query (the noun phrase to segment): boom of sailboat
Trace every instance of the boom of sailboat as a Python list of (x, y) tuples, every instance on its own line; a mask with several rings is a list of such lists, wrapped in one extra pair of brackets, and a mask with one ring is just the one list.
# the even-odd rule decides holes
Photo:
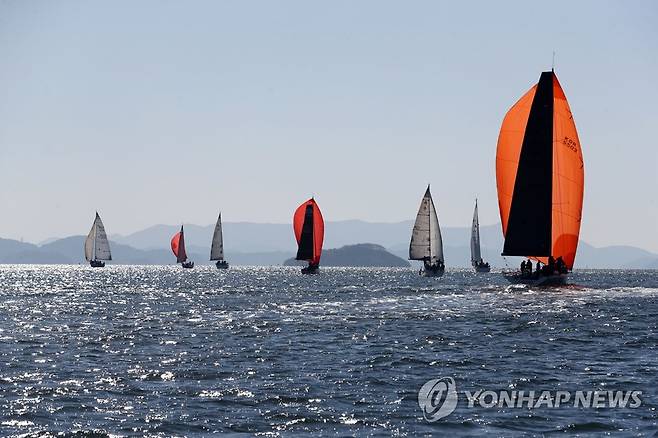
[[(584, 162), (579, 138), (568, 102), (555, 73), (542, 72), (538, 82), (517, 101), (505, 115), (498, 139), (496, 157), (496, 180), (500, 216), (504, 240), (502, 256), (521, 256), (529, 259), (522, 263), (520, 271), (504, 273), (505, 277), (514, 282), (537, 284), (561, 283), (573, 268), (577, 249), (581, 221), (584, 184)], [(421, 201), (411, 233), (408, 259), (422, 261), (423, 265), (419, 273), (428, 277), (441, 277), (446, 267), (438, 213), (428, 185)], [(318, 205), (313, 197), (298, 206), (293, 215), (293, 231), (297, 246), (296, 259), (309, 264), (301, 270), (305, 274), (318, 274), (324, 237), (324, 220)], [(84, 242), (85, 257), (92, 267), (105, 267), (105, 261), (112, 260), (109, 242), (100, 214), (96, 213), (91, 229)], [(490, 272), (490, 265), (482, 258), (478, 211), (478, 203), (476, 198), (472, 219), (470, 241), (471, 264), (476, 273)], [(211, 241), (210, 260), (216, 262), (217, 269), (227, 269), (229, 265), (225, 259), (222, 225), (222, 216), (220, 212), (215, 225)], [(176, 260), (184, 268), (192, 269), (195, 263), (187, 258), (186, 245), (183, 225), (171, 240), (171, 248)], [(537, 263), (535, 270), (530, 259)]]

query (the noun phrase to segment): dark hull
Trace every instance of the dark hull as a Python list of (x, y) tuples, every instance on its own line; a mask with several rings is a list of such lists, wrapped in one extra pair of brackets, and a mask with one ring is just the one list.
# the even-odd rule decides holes
[(185, 262), (181, 263), (182, 268), (191, 269), (194, 267), (194, 262)]
[(90, 266), (96, 268), (100, 268), (105, 267), (105, 262), (98, 260), (91, 260), (90, 262)]
[(490, 272), (491, 269), (489, 265), (487, 264), (483, 264), (485, 265), (474, 265), (473, 267), (476, 273), (486, 273)]
[(530, 276), (523, 276), (518, 273), (508, 273), (503, 275), (507, 280), (514, 284), (524, 284), (532, 286), (546, 286), (565, 285), (569, 274), (538, 275), (534, 274)]
[(216, 268), (219, 269), (227, 269), (229, 268), (229, 264), (225, 261), (226, 260), (216, 261)]
[(310, 265), (306, 267), (301, 269), (301, 273), (304, 274), (315, 274), (319, 273), (319, 265)]
[(444, 274), (445, 270), (445, 267), (441, 266), (434, 266), (426, 265), (422, 271), (421, 270), (420, 275), (427, 277), (440, 277)]

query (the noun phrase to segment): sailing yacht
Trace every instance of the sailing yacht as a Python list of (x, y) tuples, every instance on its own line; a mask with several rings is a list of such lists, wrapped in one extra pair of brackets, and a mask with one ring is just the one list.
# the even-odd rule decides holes
[(184, 234), (184, 229), (182, 224), (180, 231), (174, 235), (171, 241), (171, 247), (172, 251), (177, 258), (176, 262), (182, 264), (180, 265), (184, 268), (190, 269), (194, 267), (194, 262), (188, 260), (185, 247)]
[(210, 261), (216, 261), (216, 267), (219, 269), (228, 269), (229, 265), (228, 263), (224, 258), (223, 238), (221, 217), (221, 213), (220, 213), (215, 227), (212, 240), (210, 257)]
[(308, 261), (308, 266), (301, 270), (302, 274), (313, 274), (318, 272), (322, 248), (324, 233), (324, 223), (322, 215), (318, 206), (314, 199), (315, 198), (311, 198), (300, 205), (296, 210), (293, 217), (293, 227), (295, 236), (298, 246), (296, 260)]
[(551, 71), (541, 73), (539, 80), (507, 113), (502, 124), (497, 146), (496, 165), (497, 188), (502, 228), (505, 239), (502, 256), (523, 256), (544, 264), (542, 268), (535, 271), (526, 267), (523, 272), (505, 275), (510, 281), (534, 284), (564, 283), (567, 273), (573, 269), (578, 243), (581, 222), (584, 180), (584, 163), (581, 146), (571, 110), (555, 72)]
[(105, 267), (105, 261), (112, 260), (112, 258), (109, 243), (103, 223), (98, 213), (97, 212), (91, 229), (85, 241), (84, 248), (86, 260), (89, 262), (91, 267)]
[(442, 241), (437, 213), (430, 192), (429, 184), (421, 202), (413, 229), (410, 243), (409, 256), (409, 260), (419, 260), (423, 261), (423, 269), (419, 273), (425, 276), (430, 277), (442, 276), (445, 270)]
[(476, 272), (487, 273), (485, 272), (490, 272), (490, 264), (484, 262), (481, 256), (480, 239), (479, 227), (478, 210), (477, 200), (476, 198), (473, 218), (472, 223), (470, 248), (471, 246), (471, 262)]

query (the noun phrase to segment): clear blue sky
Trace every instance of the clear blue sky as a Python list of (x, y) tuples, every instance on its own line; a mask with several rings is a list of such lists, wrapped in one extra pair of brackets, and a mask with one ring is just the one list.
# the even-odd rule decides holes
[(468, 226), (475, 196), (480, 199), (481, 224), (498, 223), (494, 163), (498, 131), (505, 112), (551, 65), (552, 51), (556, 51), (556, 71), (570, 102), (582, 142), (586, 165), (585, 209), (581, 237), (594, 245), (631, 244), (658, 252), (658, 24), (658, 1), (455, 2), (315, 1), (162, 1), (0, 1), (0, 236), (36, 242), (49, 237), (86, 233), (98, 208), (110, 233), (128, 233), (156, 223), (212, 223), (221, 207), (226, 221), (288, 222), (296, 205), (314, 193), (327, 220), (354, 219), (390, 222), (413, 218), (427, 183), (431, 182), (442, 226)]

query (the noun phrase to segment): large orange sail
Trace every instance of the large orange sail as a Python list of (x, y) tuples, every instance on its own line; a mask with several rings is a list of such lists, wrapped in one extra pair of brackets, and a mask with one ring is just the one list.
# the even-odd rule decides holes
[(311, 198), (299, 206), (296, 210), (293, 217), (293, 227), (296, 240), (298, 244), (297, 260), (308, 260), (310, 265), (319, 265), (322, 249), (324, 233), (324, 224), (322, 215), (318, 206), (314, 199)]
[(584, 180), (584, 167), (581, 147), (573, 117), (564, 93), (553, 71), (542, 73), (539, 82), (528, 91), (508, 112), (503, 120), (497, 145), (496, 170), (500, 215), (505, 241), (503, 254), (531, 257), (546, 263), (549, 256), (561, 257), (570, 270), (573, 266), (577, 249), (581, 220)]

